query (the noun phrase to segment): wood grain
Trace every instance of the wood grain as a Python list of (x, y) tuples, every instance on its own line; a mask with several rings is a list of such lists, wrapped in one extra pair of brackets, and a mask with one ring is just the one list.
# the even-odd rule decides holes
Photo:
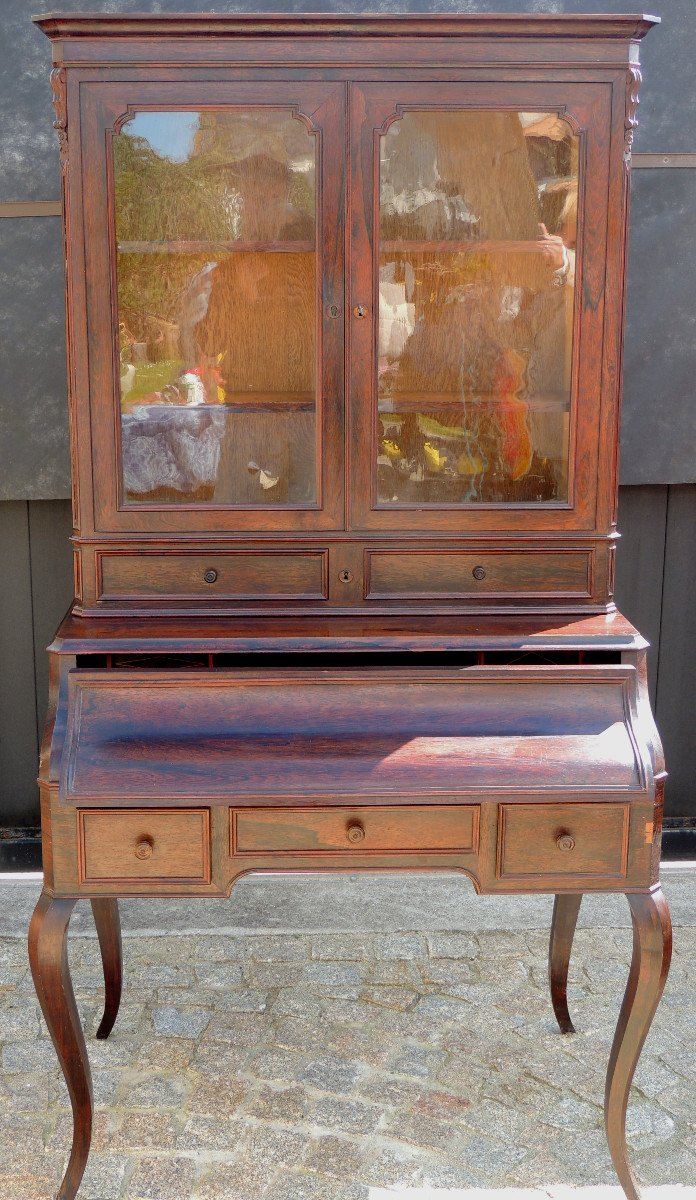
[(455, 600), (502, 595), (513, 597), (534, 595), (587, 596), (591, 594), (591, 575), (592, 555), (586, 551), (559, 551), (555, 553), (539, 553), (532, 550), (496, 553), (483, 549), (465, 552), (430, 550), (367, 550), (366, 593), (368, 599), (403, 598), (448, 598)]
[(625, 877), (627, 868), (629, 807), (625, 804), (566, 804), (501, 805), (499, 822), (498, 873), (501, 879), (523, 879), (527, 876), (578, 877), (598, 876), (620, 880)]
[[(205, 810), (181, 810), (176, 812), (150, 811), (94, 811), (78, 813), (81, 873), (82, 882), (133, 880), (188, 880), (192, 882), (208, 881), (210, 874), (210, 840), (209, 813)], [(151, 846), (151, 854), (146, 858), (139, 856), (138, 849), (144, 842)]]
[(552, 1004), (561, 1033), (565, 1034), (574, 1033), (575, 1029), (568, 1010), (567, 989), (569, 963), (575, 930), (582, 899), (582, 894), (567, 893), (555, 895), (550, 938), (549, 953), (549, 980)]
[(368, 808), (293, 810), (261, 809), (230, 811), (232, 854), (308, 852), (346, 852), (353, 849), (360, 855), (376, 851), (409, 851), (430, 852), (440, 850), (471, 851), (477, 849), (478, 809), (473, 806), (429, 806), (420, 808), (415, 806), (377, 809)]
[(672, 946), (672, 929), (670, 912), (661, 888), (657, 884), (649, 894), (628, 894), (633, 928), (633, 952), (629, 977), (610, 1056), (605, 1093), (605, 1123), (608, 1143), (616, 1171), (627, 1200), (640, 1200), (640, 1193), (636, 1179), (628, 1160), (625, 1127), (626, 1115), (631, 1084), (638, 1060), (662, 994), (670, 965)]
[(457, 669), (357, 668), (326, 670), (166, 670), (73, 671), (70, 678), (69, 725), (63, 759), (61, 794), (69, 802), (140, 799), (151, 805), (180, 798), (223, 800), (231, 794), (247, 805), (267, 797), (436, 795), (479, 791), (645, 791), (647, 767), (635, 752), (640, 730), (634, 729), (630, 698), (637, 682), (631, 667), (503, 666)]
[[(264, 552), (240, 551), (222, 552), (213, 550), (207, 554), (191, 552), (166, 554), (155, 552), (132, 554), (101, 553), (99, 557), (98, 570), (102, 600), (174, 599), (178, 600), (193, 597), (209, 600), (284, 599), (325, 599), (327, 594), (327, 551), (318, 550), (304, 553), (276, 550)], [(204, 578), (211, 570), (217, 576), (209, 582)]]
[(92, 1082), (84, 1037), (76, 1005), (70, 974), (67, 952), (67, 932), (75, 901), (53, 897), (43, 890), (36, 907), (29, 928), (29, 959), (37, 995), (67, 1086), (73, 1114), (73, 1140), (67, 1167), (56, 1200), (74, 1200), (86, 1166), (91, 1141), (93, 1113)]

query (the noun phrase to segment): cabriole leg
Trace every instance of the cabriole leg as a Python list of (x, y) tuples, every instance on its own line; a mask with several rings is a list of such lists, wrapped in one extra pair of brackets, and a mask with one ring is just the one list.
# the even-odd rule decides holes
[(76, 900), (52, 897), (43, 891), (33, 914), (29, 932), (29, 959), (36, 991), (68, 1088), (73, 1114), (73, 1144), (67, 1170), (56, 1200), (74, 1200), (84, 1172), (91, 1142), (93, 1107), (92, 1084), (84, 1037), (77, 1010), (67, 961), (67, 931)]
[(639, 1200), (639, 1189), (628, 1160), (625, 1132), (626, 1111), (631, 1083), (640, 1054), (663, 990), (670, 964), (672, 944), (671, 921), (668, 904), (658, 884), (649, 894), (628, 894), (633, 925), (633, 951), (631, 967), (610, 1057), (605, 1090), (605, 1122), (608, 1144), (619, 1180), (628, 1200)]
[(91, 904), (99, 941), (103, 966), (105, 983), (105, 1006), (101, 1022), (96, 1035), (97, 1039), (107, 1039), (112, 1030), (118, 1013), (122, 991), (122, 949), (120, 920), (117, 900), (109, 898), (92, 898)]
[(554, 901), (549, 948), (549, 979), (552, 1005), (560, 1029), (563, 1034), (574, 1033), (575, 1029), (569, 1014), (567, 999), (567, 986), (569, 963), (575, 930), (583, 894), (557, 894)]

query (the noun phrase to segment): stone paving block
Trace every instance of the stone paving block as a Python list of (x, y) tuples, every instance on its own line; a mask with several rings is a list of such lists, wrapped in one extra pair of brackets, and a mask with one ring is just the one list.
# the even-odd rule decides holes
[(479, 943), (472, 935), (461, 933), (439, 933), (427, 937), (428, 950), (431, 957), (435, 959), (473, 959), (478, 957), (480, 953)]
[(288, 935), (278, 936), (259, 936), (251, 939), (247, 951), (256, 962), (299, 962), (304, 963), (310, 955), (312, 944), (308, 938)]
[(91, 1152), (79, 1192), (80, 1200), (119, 1200), (123, 1193), (124, 1185), (133, 1168), (132, 1161), (126, 1154), (106, 1154)]
[(377, 935), (374, 940), (374, 954), (376, 959), (400, 959), (411, 960), (423, 958), (426, 950), (426, 942), (424, 936), (420, 934), (391, 933), (393, 934)]
[(178, 1074), (160, 1074), (155, 1072), (137, 1075), (131, 1072), (122, 1074), (118, 1081), (119, 1087), (113, 1087), (110, 1094), (112, 1099), (117, 1096), (121, 1103), (130, 1108), (153, 1108), (161, 1110), (178, 1109), (184, 1101), (188, 1091), (186, 1078)]
[[(164, 1036), (149, 1039), (140, 1044), (135, 1044), (133, 1064), (138, 1069), (153, 1067), (162, 1071), (181, 1072), (189, 1065), (197, 1044), (190, 1039)], [(112, 1044), (112, 1039), (117, 1039), (119, 1035), (118, 1026), (108, 1040), (100, 1045), (108, 1046)], [(92, 1058), (92, 1047), (90, 1047), (90, 1058)]]
[(152, 1022), (156, 1033), (162, 1036), (197, 1038), (209, 1024), (212, 1014), (211, 1010), (192, 1007), (178, 1009), (172, 1006), (155, 1008), (152, 1015)]
[(276, 1166), (270, 1166), (266, 1163), (260, 1164), (251, 1163), (246, 1161), (214, 1166), (198, 1182), (193, 1193), (194, 1200), (249, 1200), (268, 1196), (268, 1186), (277, 1174)]
[(242, 983), (243, 973), (241, 963), (231, 962), (207, 962), (194, 965), (194, 969), (197, 983), (205, 987), (223, 988)]
[(348, 1094), (352, 1092), (363, 1071), (359, 1064), (331, 1056), (316, 1058), (307, 1063), (300, 1076), (306, 1083), (322, 1091), (333, 1092), (340, 1094)]
[(343, 1099), (331, 1096), (323, 1096), (315, 1099), (311, 1104), (306, 1119), (310, 1125), (349, 1133), (366, 1134), (376, 1129), (383, 1117), (383, 1109), (377, 1105), (369, 1105), (354, 1099)]
[(305, 1134), (299, 1131), (283, 1128), (276, 1128), (262, 1124), (255, 1124), (248, 1127), (245, 1141), (240, 1150), (241, 1158), (258, 1165), (264, 1164), (269, 1167), (294, 1166), (303, 1162), (311, 1152), (311, 1143)]
[(307, 1165), (317, 1170), (340, 1179), (345, 1179), (356, 1175), (361, 1166), (361, 1146), (356, 1142), (333, 1135), (328, 1134), (320, 1136), (313, 1140), (307, 1159)]
[[(369, 1200), (368, 1188), (355, 1182), (339, 1183), (335, 1178), (321, 1174), (305, 1172), (283, 1172), (264, 1195), (264, 1200)], [(217, 1200), (216, 1196), (210, 1199)], [(244, 1200), (249, 1200), (245, 1195)]]
[(170, 1150), (174, 1148), (180, 1132), (181, 1121), (177, 1114), (170, 1112), (147, 1111), (126, 1113), (118, 1127), (109, 1136), (109, 1146), (111, 1150), (120, 1150), (131, 1155), (136, 1150)]
[(339, 960), (356, 961), (369, 960), (373, 954), (373, 942), (371, 938), (354, 934), (344, 933), (346, 934), (324, 936), (312, 940), (311, 949), (311, 955), (313, 959), (324, 960)]
[(189, 1118), (177, 1138), (177, 1149), (181, 1151), (223, 1151), (230, 1154), (237, 1148), (245, 1133), (246, 1128), (243, 1122), (237, 1119), (225, 1120), (218, 1116), (194, 1115)]
[[(213, 1016), (209, 1023), (205, 1021), (207, 1039), (214, 1042), (224, 1042), (236, 1047), (253, 1047), (267, 1035), (267, 1025), (263, 1016), (255, 1013), (236, 1013), (232, 1014), (222, 1013)], [(208, 1013), (208, 1019), (212, 1014)]]
[(128, 1189), (128, 1200), (190, 1200), (194, 1182), (201, 1169), (193, 1159), (161, 1154), (155, 1157), (145, 1157), (141, 1159), (136, 1168)]

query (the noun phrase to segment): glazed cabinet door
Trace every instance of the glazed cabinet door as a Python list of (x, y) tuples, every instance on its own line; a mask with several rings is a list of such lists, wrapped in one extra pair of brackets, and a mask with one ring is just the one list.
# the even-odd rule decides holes
[[(464, 83), (366, 83), (353, 88), (351, 242), (352, 526), (357, 529), (467, 532), (592, 530), (608, 523), (608, 514), (598, 512), (598, 472), (613, 478), (613, 426), (616, 410), (616, 372), (603, 375), (607, 247), (610, 228), (611, 87), (605, 84), (500, 82)], [(613, 236), (622, 218), (619, 205)]]
[(84, 208), (87, 373), (91, 426), (95, 530), (154, 532), (322, 530), (343, 525), (343, 333), (344, 91), (334, 83), (276, 81), (81, 84), (81, 202)]

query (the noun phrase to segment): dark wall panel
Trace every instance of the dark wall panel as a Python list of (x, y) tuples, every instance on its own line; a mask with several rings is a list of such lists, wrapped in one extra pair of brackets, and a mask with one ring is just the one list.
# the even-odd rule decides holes
[(48, 499), (70, 496), (65, 341), (64, 282), (61, 246), (61, 223), (59, 218), (0, 219), (0, 294), (2, 298), (0, 329), (2, 368), (0, 379), (0, 499)]
[(696, 486), (670, 488), (667, 511), (662, 622), (659, 659), (656, 714), (665, 749), (669, 777), (666, 789), (666, 812), (668, 816), (688, 816), (696, 819), (696, 737), (694, 733), (696, 712)]
[(11, 826), (37, 823), (37, 718), (34, 673), (34, 645), (28, 517), (27, 504), (17, 501), (0, 505), (0, 612), (2, 616), (0, 623), (0, 825)]
[(28, 505), (28, 522), (30, 545), (30, 561), (32, 585), (32, 617), (35, 652), (34, 672), (35, 676), (37, 723), (40, 737), (44, 726), (48, 689), (48, 661), (46, 648), (52, 640), (61, 617), (68, 609), (74, 596), (72, 553), (69, 543), (72, 526), (71, 508), (69, 502), (53, 502), (32, 501)]
[(693, 333), (696, 301), (696, 170), (653, 169), (634, 171), (632, 179), (632, 216), (629, 261), (621, 447), (621, 479), (624, 484), (696, 482), (696, 338)]
[(663, 572), (668, 494), (668, 487), (627, 487), (620, 490), (618, 526), (621, 537), (617, 547), (616, 570), (616, 602), (618, 607), (651, 644), (648, 653), (648, 671), (652, 703), (655, 705), (662, 611)]

